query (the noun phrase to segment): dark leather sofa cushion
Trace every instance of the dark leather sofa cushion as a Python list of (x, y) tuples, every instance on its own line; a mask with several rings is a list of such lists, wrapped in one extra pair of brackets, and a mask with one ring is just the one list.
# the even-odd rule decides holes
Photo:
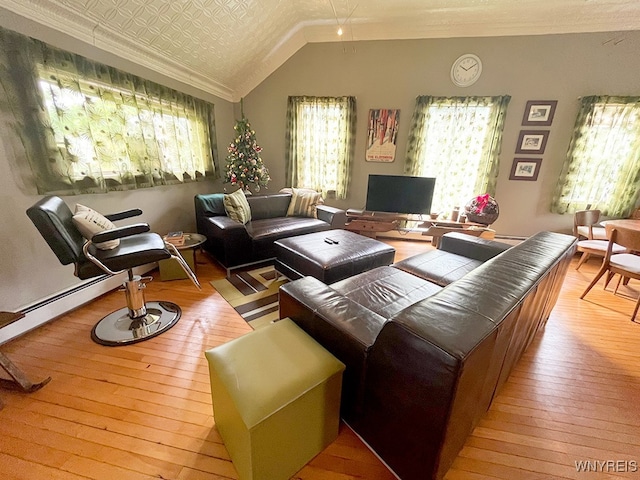
[(330, 285), (334, 290), (355, 302), (365, 306), (370, 310), (386, 318), (390, 318), (407, 307), (440, 291), (442, 287), (398, 269), (388, 266), (383, 266)]
[(252, 241), (252, 247), (254, 256), (265, 258), (275, 256), (275, 248), (273, 244), (276, 240), (283, 238), (328, 230), (330, 229), (330, 225), (324, 221), (313, 218), (293, 217), (284, 217), (268, 218), (257, 220), (253, 220), (246, 225), (246, 229)]
[(475, 259), (484, 262), (511, 248), (511, 245), (496, 241), (454, 232), (444, 234), (437, 248), (440, 250)]
[(393, 265), (396, 268), (444, 287), (445, 286), (458, 280), (482, 264), (482, 261), (451, 253), (440, 250), (434, 250), (410, 257)]
[(280, 194), (275, 194), (248, 196), (247, 200), (251, 209), (251, 216), (252, 220), (258, 220), (279, 217), (285, 217), (292, 197), (292, 195), (287, 193), (282, 193)]
[(448, 285), (458, 280), (488, 260), (509, 249), (510, 245), (490, 240), (475, 237), (465, 234), (451, 232), (442, 237), (437, 250), (432, 250), (406, 259), (393, 265), (395, 267), (442, 286)]

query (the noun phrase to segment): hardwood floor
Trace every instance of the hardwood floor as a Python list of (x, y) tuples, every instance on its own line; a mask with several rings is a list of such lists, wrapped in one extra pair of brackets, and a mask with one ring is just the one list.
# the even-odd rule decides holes
[[(208, 371), (203, 351), (250, 331), (249, 327), (208, 283), (225, 275), (223, 270), (209, 261), (197, 267), (203, 290), (198, 292), (188, 280), (149, 283), (146, 298), (173, 301), (182, 306), (183, 316), (175, 327), (156, 338), (126, 347), (107, 347), (92, 343), (89, 334), (97, 319), (125, 304), (122, 292), (112, 292), (0, 348), (35, 381), (50, 376), (54, 379), (41, 390), (31, 394), (0, 390), (5, 407), (0, 413), (0, 470), (2, 479), (165, 479), (186, 480), (238, 478), (213, 422)], [(640, 325), (629, 320), (639, 288), (633, 281), (617, 297), (598, 284), (583, 301), (578, 298), (597, 269), (598, 260), (592, 260), (577, 272), (571, 266), (558, 303), (545, 329), (530, 347), (447, 474), (447, 479), (588, 479), (640, 478)], [(298, 479), (366, 479), (383, 480), (395, 478), (347, 427), (341, 426), (339, 438), (294, 476)], [(424, 242), (388, 240), (397, 249), (397, 260), (432, 247)], [(590, 465), (592, 473), (579, 472), (575, 462), (610, 462)]]

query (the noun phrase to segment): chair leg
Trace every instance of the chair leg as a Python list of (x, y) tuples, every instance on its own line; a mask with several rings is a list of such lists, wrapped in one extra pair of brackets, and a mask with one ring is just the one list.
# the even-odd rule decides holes
[(603, 289), (607, 289), (606, 288), (615, 274), (612, 272), (608, 272), (607, 275)]
[(635, 319), (640, 306), (640, 296), (639, 296), (636, 302), (636, 304), (633, 313), (631, 317), (631, 321), (635, 323)]
[(172, 252), (172, 259), (176, 260), (185, 273), (195, 286), (201, 291), (201, 286), (195, 274), (191, 269), (180, 253), (178, 249), (172, 244), (166, 241), (165, 243), (166, 248)]
[(585, 290), (580, 297), (580, 299), (583, 299), (586, 295), (593, 287), (599, 280), (608, 270), (606, 266), (602, 266), (586, 289)]
[(623, 277), (621, 276), (619, 276), (613, 293), (615, 294), (613, 295), (617, 294), (618, 289), (620, 285), (621, 281)]
[(580, 258), (577, 267), (576, 265), (576, 270), (580, 270), (578, 269), (589, 259), (590, 255), (589, 253), (585, 252), (583, 252)]

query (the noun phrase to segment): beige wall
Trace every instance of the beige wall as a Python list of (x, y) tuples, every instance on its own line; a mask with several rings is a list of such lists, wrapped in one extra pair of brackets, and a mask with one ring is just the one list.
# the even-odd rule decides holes
[[(409, 126), (416, 96), (421, 95), (461, 96), (466, 95), (511, 95), (505, 127), (496, 197), (500, 205), (500, 219), (493, 225), (498, 233), (508, 235), (528, 235), (541, 230), (570, 231), (573, 218), (549, 213), (550, 199), (565, 156), (579, 105), (579, 97), (593, 94), (640, 95), (640, 32), (489, 38), (480, 38), (308, 44), (244, 99), (245, 111), (264, 150), (263, 157), (274, 179), (272, 189), (284, 186), (285, 119), (287, 95), (353, 95), (357, 97), (358, 121), (355, 161), (350, 196), (346, 201), (329, 201), (342, 207), (362, 208), (365, 202), (367, 177), (369, 173), (402, 174)], [(537, 182), (510, 181), (509, 176), (518, 137), (520, 126), (527, 100), (559, 100)], [(396, 160), (391, 164), (369, 163), (364, 160), (367, 115), (371, 108), (397, 108), (401, 109)], [(449, 79), (450, 66), (462, 53), (476, 53), (483, 61), (483, 72), (479, 82), (468, 88), (456, 87)]]
[[(640, 32), (594, 34), (527, 37), (365, 42), (307, 45), (245, 98), (245, 113), (255, 130), (273, 180), (268, 191), (275, 191), (284, 186), (285, 114), (287, 95), (353, 95), (357, 97), (358, 123), (355, 163), (350, 197), (344, 201), (328, 203), (347, 208), (363, 208), (365, 200), (367, 175), (371, 173), (402, 174), (407, 135), (415, 97), (422, 94), (443, 95), (491, 95), (508, 94), (512, 96), (505, 129), (500, 174), (496, 197), (501, 207), (501, 216), (495, 226), (499, 233), (507, 235), (527, 235), (540, 230), (569, 231), (572, 218), (548, 213), (549, 200), (564, 158), (578, 107), (578, 97), (593, 94), (639, 95), (640, 85), (637, 74), (640, 69)], [(24, 190), (8, 162), (17, 147), (11, 132), (3, 131), (0, 135), (0, 217), (3, 230), (0, 254), (0, 310), (17, 310), (77, 283), (70, 266), (62, 267), (26, 217), (25, 210), (41, 197)], [(69, 204), (84, 203), (106, 213), (140, 207), (145, 213), (139, 220), (149, 222), (154, 230), (160, 232), (176, 229), (190, 230), (194, 228), (193, 197), (196, 193), (223, 190), (220, 181), (125, 192), (64, 198)], [(238, 106), (211, 96), (73, 39), (0, 10), (0, 25), (206, 99), (215, 103), (220, 161), (223, 165), (227, 144), (233, 137), (234, 118), (239, 115)], [(556, 99), (558, 105), (538, 182), (508, 181), (525, 102), (533, 99)], [(367, 163), (364, 159), (367, 114), (370, 108), (399, 108), (401, 112), (396, 162), (389, 164)], [(473, 87), (457, 88), (449, 80), (450, 65), (459, 55), (468, 52), (481, 56), (484, 67), (482, 78)]]
[[(10, 159), (20, 151), (20, 145), (13, 133), (5, 128), (0, 134), (0, 222), (2, 229), (0, 255), (0, 310), (15, 311), (79, 283), (73, 275), (73, 266), (62, 266), (37, 231), (26, 215), (26, 209), (43, 197), (21, 185), (20, 176), (11, 165)], [(164, 233), (173, 230), (193, 231), (196, 227), (193, 200), (194, 194), (223, 190), (220, 182), (209, 181), (190, 184), (161, 187), (128, 192), (114, 192), (107, 194), (64, 197), (65, 201), (72, 207), (77, 203), (82, 203), (104, 213), (112, 213), (132, 208), (143, 209), (143, 216), (130, 219), (129, 223), (148, 222), (154, 232)], [(0, 26), (18, 31), (54, 45), (63, 48), (208, 100), (214, 103), (219, 145), (218, 150), (224, 165), (225, 146), (233, 137), (234, 110), (235, 105), (164, 77), (158, 73), (150, 71), (53, 31), (19, 18), (0, 9)]]

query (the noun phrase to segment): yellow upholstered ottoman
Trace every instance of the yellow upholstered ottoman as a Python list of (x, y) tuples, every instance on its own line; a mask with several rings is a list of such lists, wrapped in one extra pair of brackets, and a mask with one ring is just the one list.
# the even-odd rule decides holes
[(337, 437), (339, 424), (339, 412), (342, 376), (345, 366), (289, 319), (283, 319), (205, 352), (209, 365), (215, 424), (222, 437), (240, 478), (244, 480), (287, 480)]

